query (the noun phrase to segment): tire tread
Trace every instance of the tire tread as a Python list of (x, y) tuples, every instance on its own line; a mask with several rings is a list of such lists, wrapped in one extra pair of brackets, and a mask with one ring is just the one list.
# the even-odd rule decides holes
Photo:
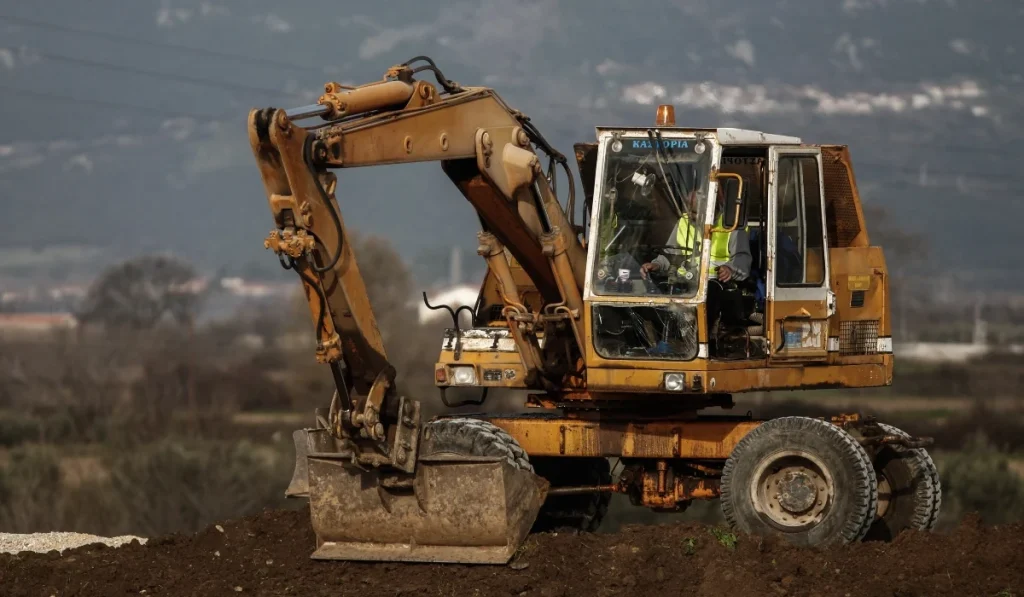
[(840, 535), (845, 543), (859, 542), (868, 532), (877, 509), (877, 481), (870, 457), (861, 445), (849, 434), (831, 422), (807, 417), (791, 416), (768, 420), (749, 433), (739, 442), (726, 462), (721, 479), (721, 509), (726, 522), (734, 529), (738, 528), (737, 516), (733, 503), (733, 477), (738, 461), (748, 457), (746, 453), (759, 442), (761, 437), (776, 431), (807, 431), (825, 439), (843, 454), (852, 458), (852, 472), (855, 481), (853, 500), (857, 514), (853, 516), (843, 525)]
[[(914, 477), (919, 477), (923, 482), (917, 489), (917, 498), (911, 528), (923, 531), (932, 531), (936, 525), (941, 508), (942, 497), (941, 492), (941, 484), (937, 468), (933, 460), (926, 450), (922, 448), (910, 448), (894, 447), (908, 462)], [(883, 423), (878, 424), (887, 434), (910, 438), (910, 435), (897, 427)]]
[(424, 427), (425, 431), (429, 430), (431, 437), (430, 441), (435, 451), (453, 451), (478, 456), (493, 456), (504, 457), (516, 468), (530, 472), (534, 470), (526, 453), (514, 438), (498, 427), (489, 422), (477, 419), (465, 418), (446, 418), (428, 422)]

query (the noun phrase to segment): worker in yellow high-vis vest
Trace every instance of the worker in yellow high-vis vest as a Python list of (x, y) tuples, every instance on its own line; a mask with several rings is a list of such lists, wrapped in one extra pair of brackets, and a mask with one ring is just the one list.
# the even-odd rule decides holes
[[(714, 225), (712, 225), (709, 271), (709, 281), (706, 301), (709, 330), (714, 330), (720, 315), (725, 323), (738, 323), (742, 317), (742, 293), (736, 284), (749, 278), (752, 262), (749, 239), (749, 229), (745, 227), (729, 232), (722, 226), (725, 201), (723, 188), (718, 186)], [(683, 214), (666, 245), (676, 250), (684, 256), (684, 263), (691, 254), (699, 262), (700, 237), (688, 214)], [(641, 266), (641, 276), (646, 278), (650, 272), (666, 271), (672, 266), (666, 255), (660, 255), (652, 261)], [(678, 274), (686, 279), (685, 265), (679, 265)], [(716, 339), (711, 337), (711, 355), (715, 353)]]
[[(709, 273), (710, 279), (716, 279), (722, 283), (739, 282), (746, 280), (750, 273), (752, 260), (749, 244), (749, 228), (738, 228), (730, 233), (723, 228), (724, 193), (720, 185), (717, 196), (715, 224), (712, 228)], [(685, 257), (692, 255), (700, 248), (700, 235), (697, 228), (690, 221), (689, 214), (683, 213), (665, 245), (676, 250)], [(664, 255), (660, 255), (652, 261), (641, 266), (641, 276), (646, 277), (649, 272), (667, 271), (671, 266), (669, 259)], [(685, 276), (684, 266), (679, 265), (678, 274)]]

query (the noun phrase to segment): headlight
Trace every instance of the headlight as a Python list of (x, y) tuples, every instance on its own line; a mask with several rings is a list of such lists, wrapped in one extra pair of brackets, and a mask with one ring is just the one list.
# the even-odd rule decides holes
[(666, 373), (664, 376), (664, 386), (666, 390), (676, 392), (685, 390), (685, 373)]
[(452, 367), (452, 380), (455, 385), (476, 385), (476, 379), (475, 368), (471, 366)]

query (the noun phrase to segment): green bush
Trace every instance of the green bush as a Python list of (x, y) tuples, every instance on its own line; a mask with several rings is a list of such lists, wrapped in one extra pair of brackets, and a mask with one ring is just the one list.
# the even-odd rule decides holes
[(942, 454), (938, 462), (943, 493), (943, 519), (947, 521), (957, 520), (966, 514), (978, 513), (984, 522), (999, 523), (1024, 520), (1024, 481), (1009, 466), (1010, 459), (1009, 454), (993, 445), (982, 432), (978, 432), (969, 438), (961, 451)]
[(7, 460), (0, 468), (0, 532), (30, 532), (38, 529), (41, 520), (51, 520), (55, 518), (46, 501), (50, 499), (59, 499), (61, 492), (60, 458), (58, 450), (50, 446), (24, 445), (16, 448), (7, 453)]
[(291, 443), (283, 438), (278, 442), (259, 444), (251, 442), (162, 440), (124, 450), (93, 446), (91, 450), (99, 464), (98, 474), (69, 480), (63, 465), (75, 464), (67, 459), (83, 452), (76, 447), (23, 445), (9, 451), (7, 460), (0, 467), (0, 532), (78, 531), (103, 535), (132, 534), (151, 536), (164, 533), (196, 531), (216, 521), (248, 515), (269, 507), (286, 507), (297, 505), (299, 500), (286, 501), (282, 494), (291, 477), (294, 460)]
[(148, 534), (187, 530), (197, 530), (217, 520), (236, 518), (257, 512), (267, 507), (284, 505), (284, 491), (290, 479), (294, 462), (290, 444), (258, 445), (245, 440), (238, 442), (221, 442), (185, 443), (174, 441), (161, 441), (137, 451), (123, 453), (112, 459), (110, 489), (118, 495), (124, 517), (120, 523), (121, 531)]
[(0, 447), (12, 447), (24, 443), (32, 441), (37, 441), (41, 432), (40, 425), (36, 419), (24, 415), (13, 413), (0, 413)]

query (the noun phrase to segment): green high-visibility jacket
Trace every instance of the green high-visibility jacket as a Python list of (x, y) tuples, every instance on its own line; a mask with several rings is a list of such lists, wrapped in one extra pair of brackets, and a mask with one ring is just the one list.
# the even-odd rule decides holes
[[(752, 258), (749, 248), (749, 227), (739, 228), (731, 232), (724, 230), (722, 217), (720, 213), (712, 227), (709, 274), (715, 277), (719, 266), (727, 264), (733, 269), (735, 279), (740, 282), (749, 275)], [(693, 253), (698, 237), (696, 229), (690, 221), (688, 213), (683, 215), (678, 222), (675, 235), (675, 245), (681, 248), (684, 255), (689, 255)], [(681, 265), (677, 270), (680, 275), (685, 275), (685, 268)], [(667, 258), (659, 257), (656, 261), (666, 260), (660, 265), (667, 266)]]

